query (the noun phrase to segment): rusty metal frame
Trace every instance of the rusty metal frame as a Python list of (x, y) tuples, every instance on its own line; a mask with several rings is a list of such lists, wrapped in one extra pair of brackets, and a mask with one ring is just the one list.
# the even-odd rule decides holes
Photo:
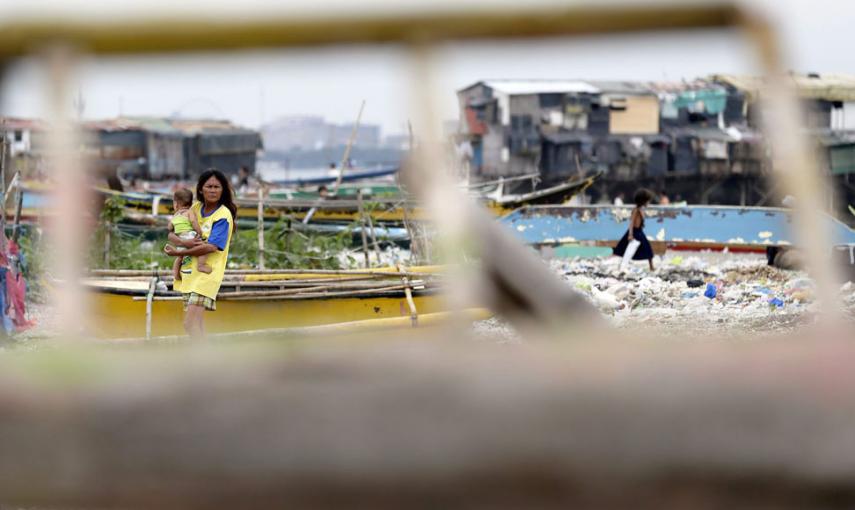
[(310, 15), (273, 14), (260, 18), (229, 19), (181, 15), (170, 17), (154, 12), (151, 16), (105, 22), (55, 19), (47, 15), (40, 21), (0, 22), (0, 61), (30, 54), (34, 49), (57, 42), (66, 43), (96, 55), (161, 53), (292, 47), (343, 44), (398, 43), (475, 39), (562, 36), (653, 30), (692, 29), (737, 26), (743, 23), (744, 13), (735, 3), (718, 1), (594, 2), (588, 1), (526, 7), (478, 8), (461, 8), (443, 11), (430, 10), (419, 13), (395, 13), (368, 15), (357, 13)]

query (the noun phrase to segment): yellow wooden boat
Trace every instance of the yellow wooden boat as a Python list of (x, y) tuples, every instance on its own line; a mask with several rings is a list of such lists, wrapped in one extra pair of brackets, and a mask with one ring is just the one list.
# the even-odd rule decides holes
[[(419, 315), (445, 311), (444, 301), (438, 291), (440, 267), (422, 266), (400, 271), (396, 267), (366, 271), (302, 271), (228, 272), (218, 297), (216, 311), (205, 315), (206, 330), (211, 333), (226, 333), (257, 330), (305, 327), (375, 319), (408, 317), (417, 323)], [(84, 283), (89, 293), (93, 334), (99, 338), (135, 338), (184, 334), (181, 295), (163, 288), (171, 285), (171, 276), (165, 271), (154, 273), (147, 271), (93, 271)]]

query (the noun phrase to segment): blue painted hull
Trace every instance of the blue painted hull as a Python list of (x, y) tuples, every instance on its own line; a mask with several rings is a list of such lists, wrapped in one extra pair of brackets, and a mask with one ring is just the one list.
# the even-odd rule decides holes
[[(761, 250), (768, 246), (797, 245), (791, 220), (791, 213), (788, 209), (721, 206), (653, 206), (646, 209), (645, 231), (650, 241), (666, 243), (669, 247), (687, 249), (720, 248)], [(555, 245), (579, 243), (610, 244), (620, 239), (627, 229), (632, 206), (539, 206), (520, 208), (500, 220), (528, 245)], [(855, 232), (838, 220), (828, 217), (828, 223), (834, 244), (855, 242)]]

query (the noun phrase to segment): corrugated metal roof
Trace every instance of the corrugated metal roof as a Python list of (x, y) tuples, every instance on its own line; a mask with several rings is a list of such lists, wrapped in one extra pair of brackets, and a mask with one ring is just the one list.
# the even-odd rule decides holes
[[(805, 98), (833, 101), (855, 101), (855, 76), (842, 74), (825, 74), (821, 75), (791, 74), (786, 77), (791, 81), (799, 96)], [(745, 76), (725, 74), (719, 74), (709, 77), (714, 81), (727, 84), (756, 98), (766, 83), (763, 77), (753, 76)]]
[(541, 94), (552, 93), (600, 93), (599, 89), (588, 82), (575, 80), (574, 81), (554, 80), (486, 80), (481, 83), (501, 93), (509, 95)]
[(161, 133), (173, 133), (178, 134), (178, 131), (171, 125), (167, 119), (152, 117), (119, 117), (121, 118), (97, 120), (85, 122), (83, 125), (84, 129), (103, 131), (145, 131)]
[(651, 95), (655, 93), (647, 82), (623, 81), (613, 81), (596, 80), (585, 82), (597, 88), (603, 93), (613, 93), (631, 95)]
[(162, 134), (191, 135), (206, 133), (226, 134), (230, 133), (243, 134), (256, 133), (256, 131), (238, 126), (229, 121), (208, 119), (181, 119), (154, 117), (123, 117), (119, 118), (90, 121), (83, 123), (85, 129), (104, 131), (132, 131), (136, 130)]
[(6, 131), (15, 130), (41, 130), (45, 129), (45, 125), (44, 121), (37, 119), (30, 119), (10, 117), (0, 117), (0, 130)]

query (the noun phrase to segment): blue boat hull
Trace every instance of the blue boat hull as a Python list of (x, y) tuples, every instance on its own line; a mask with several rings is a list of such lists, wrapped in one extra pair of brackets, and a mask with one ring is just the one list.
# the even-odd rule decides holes
[[(645, 232), (651, 241), (665, 243), (668, 247), (678, 249), (724, 249), (762, 251), (768, 246), (786, 246), (798, 244), (794, 234), (790, 210), (777, 208), (735, 207), (729, 206), (654, 206), (646, 208)], [(578, 243), (613, 244), (626, 232), (632, 207), (628, 206), (540, 206), (520, 208), (499, 220), (529, 245), (557, 245)], [(834, 244), (855, 242), (855, 232), (837, 219), (827, 217)]]

